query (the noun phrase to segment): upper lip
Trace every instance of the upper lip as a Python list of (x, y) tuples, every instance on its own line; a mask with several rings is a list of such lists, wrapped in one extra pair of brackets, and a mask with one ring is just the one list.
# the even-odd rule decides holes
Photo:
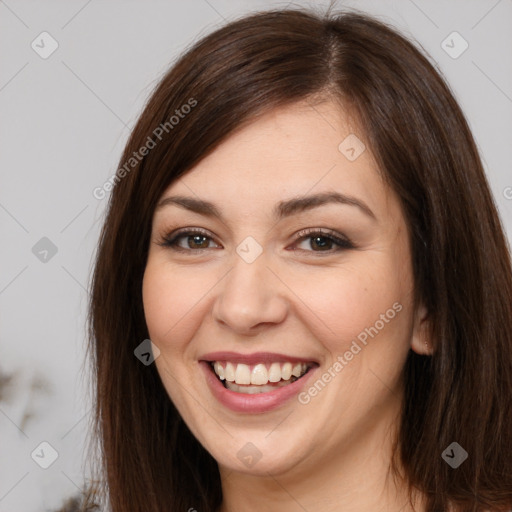
[(285, 354), (268, 352), (257, 352), (249, 354), (245, 354), (227, 351), (220, 351), (205, 354), (198, 359), (208, 362), (223, 361), (228, 361), (234, 363), (240, 363), (250, 365), (254, 365), (260, 363), (285, 362), (299, 363), (300, 362), (319, 364), (316, 360), (308, 357), (302, 357), (290, 356)]

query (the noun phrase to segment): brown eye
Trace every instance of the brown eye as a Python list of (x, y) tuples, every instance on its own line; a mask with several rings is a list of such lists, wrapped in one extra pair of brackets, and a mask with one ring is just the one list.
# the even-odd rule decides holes
[(201, 248), (207, 248), (209, 245), (208, 237), (201, 235), (190, 235), (183, 237), (185, 236), (178, 237), (178, 241), (181, 238), (186, 238), (188, 243), (188, 247), (192, 249)]
[(315, 236), (317, 237), (312, 237), (308, 240), (310, 240), (310, 245), (312, 249), (319, 248), (320, 252), (321, 251), (332, 249), (332, 246), (334, 242), (332, 239), (324, 236)]
[[(201, 250), (210, 248), (219, 247), (213, 240), (213, 238), (204, 232), (199, 230), (190, 230), (186, 231), (183, 231), (165, 236), (159, 244), (159, 245), (172, 248), (172, 249), (180, 251), (188, 251)], [(213, 242), (215, 246), (210, 245)]]
[(310, 229), (301, 231), (297, 234), (298, 246), (303, 245), (302, 247), (297, 247), (301, 250), (312, 252), (319, 252), (332, 253), (343, 250), (356, 248), (348, 238), (330, 231), (328, 232), (316, 229)]

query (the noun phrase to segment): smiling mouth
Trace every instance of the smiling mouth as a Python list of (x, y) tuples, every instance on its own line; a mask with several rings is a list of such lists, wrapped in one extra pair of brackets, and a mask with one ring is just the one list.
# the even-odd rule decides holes
[(314, 363), (304, 362), (295, 363), (287, 362), (259, 363), (255, 365), (251, 365), (240, 363), (234, 363), (227, 361), (211, 361), (209, 364), (212, 371), (221, 382), (225, 388), (237, 393), (248, 394), (256, 394), (269, 392), (288, 385), (303, 377), (314, 365)]

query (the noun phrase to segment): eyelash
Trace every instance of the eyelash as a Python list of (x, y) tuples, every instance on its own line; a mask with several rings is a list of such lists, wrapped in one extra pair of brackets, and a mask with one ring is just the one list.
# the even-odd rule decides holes
[[(323, 238), (331, 241), (338, 246), (335, 250), (330, 249), (318, 251), (299, 249), (306, 252), (320, 253), (318, 255), (330, 255), (345, 250), (357, 248), (348, 238), (339, 235), (334, 231), (322, 228), (308, 228), (298, 232), (295, 237), (295, 243), (308, 239), (319, 238)], [(213, 237), (206, 231), (200, 228), (186, 228), (164, 236), (157, 244), (161, 246), (170, 248), (172, 250), (185, 253), (193, 252), (198, 253), (212, 248), (185, 249), (177, 245), (181, 238), (199, 235), (213, 240)]]

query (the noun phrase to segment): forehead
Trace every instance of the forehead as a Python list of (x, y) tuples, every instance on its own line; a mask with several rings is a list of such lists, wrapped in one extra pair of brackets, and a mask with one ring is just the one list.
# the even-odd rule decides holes
[(336, 191), (361, 198), (382, 214), (393, 198), (384, 183), (365, 140), (365, 136), (354, 121), (339, 104), (329, 101), (313, 104), (302, 102), (272, 110), (231, 135), (214, 151), (168, 187), (163, 196), (170, 194), (190, 195), (218, 203), (224, 208), (252, 214), (255, 208), (270, 210), (275, 203), (285, 198), (327, 191)]

